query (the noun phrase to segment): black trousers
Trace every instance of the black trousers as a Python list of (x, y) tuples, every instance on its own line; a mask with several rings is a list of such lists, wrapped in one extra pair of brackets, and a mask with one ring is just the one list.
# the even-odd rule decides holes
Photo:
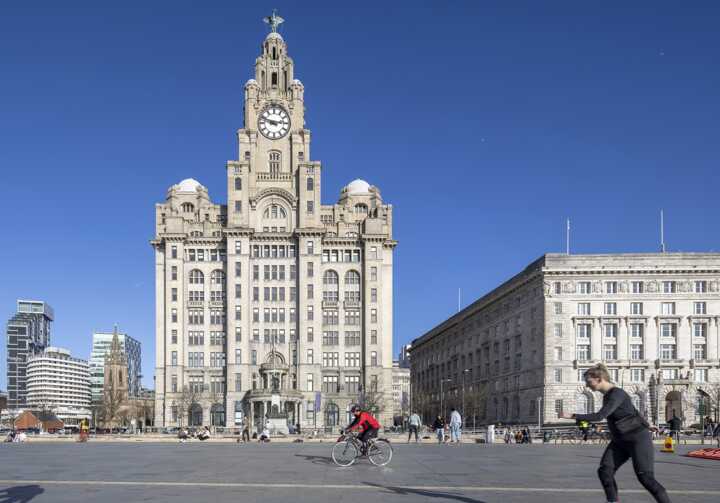
[(368, 428), (362, 432), (358, 437), (359, 440), (364, 444), (366, 443), (369, 438), (373, 438), (377, 437), (378, 429), (376, 428)]
[(246, 427), (242, 432), (242, 440), (245, 442), (249, 442), (250, 440), (249, 430)]
[(654, 477), (654, 447), (651, 440), (651, 433), (644, 429), (638, 432), (624, 436), (620, 439), (613, 438), (603, 454), (598, 472), (608, 502), (618, 502), (618, 490), (614, 474), (628, 459), (632, 459), (634, 470), (638, 480), (643, 486), (654, 498), (657, 503), (671, 503), (665, 489)]
[(418, 426), (412, 425), (410, 425), (409, 428), (408, 436), (408, 440), (409, 442), (413, 433), (415, 434), (415, 440), (418, 441)]

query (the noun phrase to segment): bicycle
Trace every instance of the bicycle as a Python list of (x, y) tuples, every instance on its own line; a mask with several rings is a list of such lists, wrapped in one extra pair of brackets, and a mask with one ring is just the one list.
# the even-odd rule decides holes
[(332, 449), (332, 459), (338, 466), (345, 467), (351, 466), (361, 456), (365, 455), (374, 466), (385, 466), (391, 461), (393, 453), (392, 447), (387, 439), (380, 439), (372, 438), (367, 441), (367, 452), (363, 454), (363, 449), (362, 442), (358, 439), (358, 435), (352, 432), (342, 432), (336, 443)]

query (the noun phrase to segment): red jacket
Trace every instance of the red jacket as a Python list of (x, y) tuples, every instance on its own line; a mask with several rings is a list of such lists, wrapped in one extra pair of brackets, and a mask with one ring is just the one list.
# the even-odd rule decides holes
[(359, 428), (363, 432), (370, 428), (379, 429), (381, 424), (368, 412), (362, 411), (360, 415), (355, 417), (355, 420), (349, 425), (348, 430), (352, 431)]

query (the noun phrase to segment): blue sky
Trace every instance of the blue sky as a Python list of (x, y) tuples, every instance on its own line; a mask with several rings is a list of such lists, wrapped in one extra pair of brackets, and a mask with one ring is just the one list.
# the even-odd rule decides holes
[[(313, 158), (323, 162), (323, 202), (334, 203), (342, 186), (358, 176), (377, 186), (395, 209), (395, 347), (418, 336), (457, 310), (457, 288), (463, 288), (463, 305), (480, 296), (542, 254), (564, 250), (564, 218), (573, 219), (572, 250), (577, 253), (657, 251), (659, 208), (665, 209), (667, 247), (672, 251), (720, 251), (718, 231), (720, 165), (720, 37), (717, 27), (720, 11), (717, 2), (459, 2), (364, 2), (351, 9), (341, 2), (175, 2), (19, 2), (3, 6), (0, 24), (0, 208), (5, 218), (1, 254), (0, 319), (11, 317), (17, 297), (47, 300), (56, 310), (53, 342), (87, 359), (92, 329), (109, 329), (115, 324), (143, 342), (145, 384), (152, 385), (154, 350), (153, 220), (155, 203), (162, 201), (169, 186), (188, 176), (201, 180), (217, 203), (226, 200), (224, 162), (237, 156), (234, 131), (242, 126), (243, 83), (249, 78), (266, 29), (261, 20), (274, 6), (287, 21), (281, 29), (306, 90), (307, 126), (313, 131)], [(5, 388), (5, 356), (3, 343), (0, 387)]]

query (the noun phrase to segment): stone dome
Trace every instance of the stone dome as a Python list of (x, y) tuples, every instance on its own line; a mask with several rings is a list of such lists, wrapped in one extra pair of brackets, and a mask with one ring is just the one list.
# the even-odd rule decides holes
[(247, 87), (253, 85), (257, 86), (258, 85), (257, 81), (253, 78), (251, 78), (245, 83), (245, 87)]
[(283, 42), (284, 42), (284, 40), (282, 36), (279, 33), (275, 32), (271, 32), (267, 35), (266, 40), (275, 39), (277, 39)]
[(370, 194), (370, 184), (365, 181), (361, 179), (356, 179), (351, 182), (345, 187), (344, 191), (351, 195)]
[(204, 188), (198, 181), (192, 178), (188, 178), (183, 180), (175, 186), (178, 192), (193, 193), (197, 192), (199, 188)]
[(299, 79), (293, 79), (293, 84), (296, 85), (303, 87), (305, 87)]

